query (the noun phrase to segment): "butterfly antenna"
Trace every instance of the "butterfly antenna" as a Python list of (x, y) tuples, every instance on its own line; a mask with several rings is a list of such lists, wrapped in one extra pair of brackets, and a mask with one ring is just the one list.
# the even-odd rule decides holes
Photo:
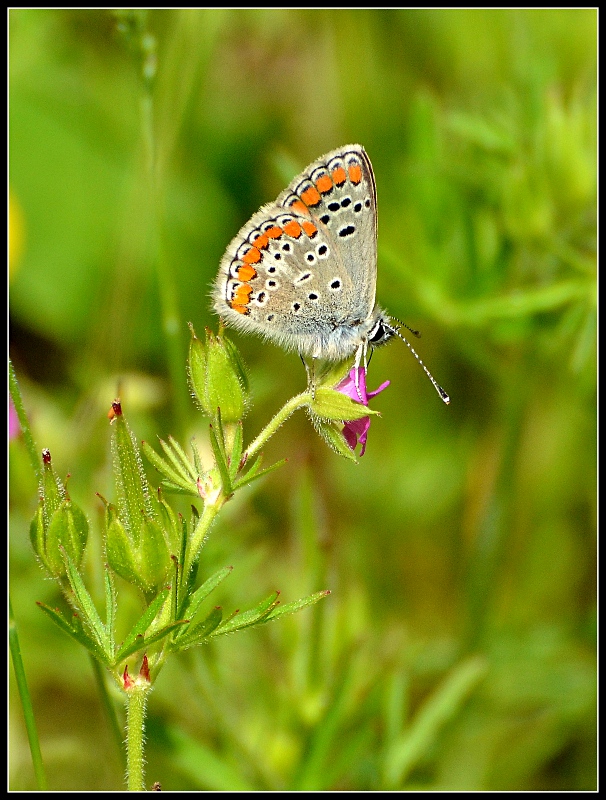
[[(400, 333), (399, 329), (394, 326), (391, 329), (395, 335), (405, 343), (423, 369), (441, 398), (446, 404), (450, 404), (450, 397), (436, 381), (431, 374), (417, 353), (407, 339)], [(414, 330), (398, 320), (395, 320), (401, 325), (406, 328), (417, 337), (420, 337), (420, 332)]]
[(404, 327), (413, 334), (416, 338), (421, 338), (421, 332), (417, 330), (413, 329), (408, 325), (400, 320), (394, 317), (391, 317), (391, 319), (398, 323), (399, 327)]

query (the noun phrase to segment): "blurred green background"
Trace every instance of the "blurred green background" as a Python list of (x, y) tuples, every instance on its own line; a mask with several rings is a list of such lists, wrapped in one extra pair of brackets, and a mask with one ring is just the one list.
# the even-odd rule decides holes
[[(232, 563), (235, 571), (211, 600), (227, 610), (251, 606), (278, 587), (285, 602), (326, 587), (333, 593), (312, 610), (192, 651), (165, 667), (149, 703), (147, 778), (167, 789), (245, 789), (590, 790), (596, 788), (596, 10), (161, 10), (133, 15), (91, 10), (10, 10), (10, 347), (38, 447), (49, 447), (57, 469), (93, 524), (87, 563), (90, 584), (99, 590), (101, 494), (113, 498), (107, 410), (117, 394), (139, 439), (205, 437), (206, 423), (189, 400), (184, 372), (189, 322), (216, 327), (208, 295), (224, 249), (251, 214), (278, 194), (304, 165), (345, 142), (363, 143), (375, 168), (379, 214), (378, 302), (424, 335), (414, 347), (453, 400), (445, 407), (402, 342), (377, 351), (369, 368), (369, 389), (390, 378), (392, 384), (373, 404), (383, 415), (372, 422), (366, 454), (357, 467), (329, 451), (302, 412), (288, 421), (266, 448), (267, 463), (287, 456), (288, 464), (228, 503), (203, 552), (201, 574)], [(50, 787), (59, 790), (122, 788), (123, 773), (85, 655), (35, 607), (36, 599), (56, 606), (57, 590), (36, 565), (27, 534), (37, 495), (22, 440), (10, 443), (10, 586)], [(249, 367), (254, 403), (244, 425), (249, 442), (306, 380), (299, 359), (255, 338), (233, 335)], [(35, 788), (21, 710), (11, 682), (10, 788)], [(138, 609), (135, 595), (120, 606), (126, 617)]]

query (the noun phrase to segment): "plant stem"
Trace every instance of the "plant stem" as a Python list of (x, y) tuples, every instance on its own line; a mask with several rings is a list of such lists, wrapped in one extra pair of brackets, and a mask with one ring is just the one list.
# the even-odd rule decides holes
[(219, 512), (225, 501), (222, 496), (214, 503), (205, 504), (203, 511), (187, 545), (185, 560), (182, 575), (182, 586), (186, 586), (189, 579), (190, 572), (194, 564), (197, 560), (209, 530), (216, 516)]
[(286, 403), (265, 428), (260, 433), (247, 449), (247, 458), (249, 459), (257, 453), (257, 452), (289, 417), (298, 409), (304, 407), (313, 400), (311, 392), (307, 391), (294, 397)]
[(146, 710), (146, 699), (148, 689), (136, 683), (127, 693), (127, 735), (126, 739), (127, 755), (127, 778), (129, 791), (144, 791), (144, 756), (143, 752), (145, 716)]
[(23, 662), (20, 650), (19, 639), (16, 622), (13, 615), (12, 606), (9, 598), (9, 644), (13, 665), (22, 706), (37, 785), (39, 790), (46, 791), (48, 788), (32, 704)]

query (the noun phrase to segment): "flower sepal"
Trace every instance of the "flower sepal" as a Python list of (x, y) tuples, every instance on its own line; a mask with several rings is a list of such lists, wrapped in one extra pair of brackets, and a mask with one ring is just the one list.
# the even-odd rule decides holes
[(319, 387), (315, 392), (315, 397), (309, 406), (311, 413), (325, 420), (354, 420), (373, 415), (380, 415), (376, 410), (370, 409), (361, 403), (356, 401), (345, 394), (335, 389)]

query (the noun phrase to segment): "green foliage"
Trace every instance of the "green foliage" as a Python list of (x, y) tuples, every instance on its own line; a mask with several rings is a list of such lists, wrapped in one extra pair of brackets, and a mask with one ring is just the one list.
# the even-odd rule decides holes
[[(312, 790), (585, 791), (596, 789), (596, 358), (597, 14), (595, 9), (163, 10), (113, 13), (101, 10), (13, 9), (9, 12), (11, 237), (10, 346), (36, 440), (51, 450), (58, 473), (72, 472), (68, 493), (92, 524), (82, 569), (87, 596), (75, 578), (76, 552), (53, 559), (79, 608), (76, 617), (33, 559), (27, 530), (36, 512), (36, 489), (25, 441), (10, 443), (10, 587), (36, 719), (53, 721), (40, 732), (49, 788), (60, 791), (115, 790), (123, 778), (79, 642), (100, 657), (140, 659), (143, 651), (189, 634), (204, 647), (186, 647), (158, 678), (149, 705), (147, 774), (166, 790)], [(183, 369), (188, 347), (187, 321), (214, 327), (209, 290), (226, 246), (243, 223), (316, 156), (347, 142), (363, 143), (375, 167), (379, 215), (377, 301), (424, 335), (415, 348), (452, 399), (446, 408), (400, 341), (378, 350), (371, 359), (369, 384), (392, 383), (376, 400), (365, 456), (356, 464), (330, 453), (303, 415), (293, 415), (263, 447), (264, 463), (289, 462), (262, 480), (261, 452), (241, 466), (245, 446), (284, 402), (304, 388), (305, 374), (296, 357), (252, 337), (233, 337), (249, 366), (253, 399), (243, 427), (213, 418), (213, 450), (191, 402)], [(228, 479), (235, 494), (192, 559), (190, 575), (200, 583), (193, 606), (180, 607), (164, 589), (143, 609), (140, 591), (118, 576), (113, 590), (101, 573), (101, 509), (94, 492), (113, 497), (106, 411), (119, 393), (143, 449), (145, 481), (171, 552), (200, 522), (191, 508)], [(11, 689), (10, 789), (31, 790), (35, 786), (19, 708)], [(272, 607), (275, 586), (291, 597), (310, 597), (330, 586), (331, 598), (274, 625), (265, 625), (290, 603)], [(218, 634), (256, 616), (259, 626), (233, 637)], [(50, 517), (34, 533), (39, 551)], [(255, 608), (229, 615), (248, 597)], [(205, 582), (220, 574), (211, 596)], [(239, 580), (224, 580), (228, 563)], [(154, 496), (160, 479), (168, 497)]]

